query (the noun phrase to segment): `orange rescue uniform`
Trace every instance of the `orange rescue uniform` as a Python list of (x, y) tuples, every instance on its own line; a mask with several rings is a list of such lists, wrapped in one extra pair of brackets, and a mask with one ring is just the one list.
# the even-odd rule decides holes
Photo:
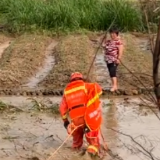
[[(64, 93), (61, 104), (60, 105), (60, 112), (64, 123), (68, 122), (67, 115), (69, 112), (69, 116), (72, 122), (75, 126), (83, 125), (75, 130), (73, 134), (72, 133), (73, 139), (73, 148), (80, 148), (83, 144), (83, 138), (84, 134), (89, 145), (87, 149), (89, 152), (98, 153), (100, 145), (98, 136), (99, 134), (100, 125), (102, 120), (100, 104), (99, 96), (101, 95), (102, 91), (101, 87), (96, 83), (86, 83), (82, 80), (78, 80), (72, 82), (68, 84), (64, 91)], [(86, 132), (85, 133), (86, 126), (89, 130), (90, 131)]]

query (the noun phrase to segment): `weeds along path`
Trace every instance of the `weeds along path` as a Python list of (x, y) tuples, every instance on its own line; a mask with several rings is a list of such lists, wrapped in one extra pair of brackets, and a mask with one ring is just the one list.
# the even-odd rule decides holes
[(52, 53), (53, 53), (54, 48), (58, 43), (57, 41), (53, 40), (51, 44), (47, 47), (46, 52), (46, 57), (44, 63), (45, 64), (41, 67), (40, 67), (38, 71), (35, 75), (36, 76), (34, 76), (30, 78), (28, 83), (23, 85), (23, 87), (33, 88), (37, 87), (38, 83), (42, 81), (43, 81), (43, 80), (49, 73), (52, 69), (55, 63), (55, 59)]

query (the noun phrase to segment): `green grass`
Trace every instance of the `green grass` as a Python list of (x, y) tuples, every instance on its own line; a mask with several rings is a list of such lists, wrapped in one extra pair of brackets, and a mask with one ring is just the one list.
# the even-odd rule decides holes
[(0, 14), (2, 14), (5, 19), (5, 22), (9, 28), (11, 32), (21, 32), (35, 30), (39, 29), (42, 30), (55, 30), (53, 31), (62, 30), (67, 30), (72, 31), (74, 30), (85, 29), (93, 31), (106, 30), (115, 18), (115, 23), (113, 24), (119, 25), (120, 29), (127, 30), (142, 30), (143, 26), (141, 18), (141, 14), (140, 10), (128, 1), (126, 0), (109, 0), (105, 1), (99, 0), (0, 0)]

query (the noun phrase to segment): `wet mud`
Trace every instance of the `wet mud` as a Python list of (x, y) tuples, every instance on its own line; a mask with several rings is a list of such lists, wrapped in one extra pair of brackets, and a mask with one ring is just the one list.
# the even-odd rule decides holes
[[(65, 89), (56, 89), (52, 88), (48, 89), (42, 88), (34, 88), (30, 89), (26, 88), (19, 87), (21, 88), (9, 89), (0, 89), (0, 95), (3, 96), (21, 96), (62, 96), (63, 94), (63, 90)], [(120, 96), (118, 95), (125, 96), (132, 96), (153, 94), (153, 88), (140, 88), (136, 90), (136, 89), (129, 90), (127, 89), (119, 89), (115, 92), (111, 92), (109, 88), (102, 88), (103, 92), (103, 95), (112, 96)]]
[[(62, 122), (58, 115), (53, 114), (50, 112), (45, 112), (44, 110), (38, 111), (33, 106), (32, 100), (25, 97), (1, 97), (1, 101), (7, 104), (14, 105), (23, 110), (21, 112), (17, 112), (5, 113), (1, 114), (0, 119), (0, 159), (7, 160), (34, 160), (32, 159), (46, 160), (62, 143), (66, 139), (67, 135), (66, 131), (63, 126)], [(110, 154), (106, 153), (104, 160), (116, 159), (119, 160), (126, 159), (130, 160), (151, 159), (152, 155), (154, 159), (159, 158), (160, 140), (159, 132), (160, 132), (159, 124), (160, 122), (154, 114), (146, 107), (141, 105), (142, 103), (139, 98), (130, 98), (126, 99), (122, 98), (120, 99), (102, 99), (103, 113), (103, 120), (102, 131), (106, 141), (111, 151)], [(81, 157), (78, 153), (71, 150), (71, 137), (65, 144), (57, 153), (53, 155), (52, 159), (61, 160), (68, 160), (79, 159), (90, 160), (88, 155)], [(61, 99), (58, 97), (43, 98), (41, 97), (34, 97), (38, 102), (42, 102), (48, 106), (59, 103)], [(102, 138), (100, 143), (103, 143)], [(86, 143), (84, 143), (85, 148)]]
[(106, 62), (104, 60), (104, 53), (103, 55), (102, 50), (96, 57), (95, 61), (95, 65), (96, 71), (95, 69), (96, 75), (96, 82), (100, 84), (103, 88), (107, 90), (107, 89), (109, 90), (111, 86), (111, 82), (107, 67)]
[(38, 83), (39, 83), (47, 76), (54, 66), (55, 62), (55, 59), (53, 55), (53, 51), (58, 42), (54, 41), (48, 46), (48, 48), (46, 50), (46, 58), (44, 62), (44, 64), (40, 69), (39, 67), (39, 71), (38, 71), (35, 76), (31, 77), (28, 83), (23, 85), (23, 87), (27, 87), (32, 89), (36, 87), (37, 87)]
[[(44, 81), (45, 81), (45, 77), (49, 75), (50, 71), (54, 69), (55, 60), (53, 54), (52, 55), (55, 46), (57, 45), (57, 41), (53, 41), (46, 49), (46, 58), (42, 67), (40, 67), (38, 72), (37, 72), (35, 76), (31, 77), (30, 78), (28, 82), (29, 83), (24, 84), (18, 88), (1, 88), (0, 91), (0, 95), (3, 96), (8, 96), (15, 95), (20, 96), (18, 95), (29, 96), (59, 96), (63, 95), (63, 88), (58, 89), (49, 87), (43, 87), (39, 84)], [(97, 55), (95, 62), (95, 66), (96, 82), (97, 82), (102, 86), (103, 90), (103, 94), (108, 96), (129, 95), (131, 96), (136, 95), (149, 94), (150, 92), (154, 92), (152, 87), (148, 88), (140, 87), (142, 88), (131, 88), (125, 85), (120, 85), (118, 91), (113, 93), (110, 92), (111, 82), (106, 64), (104, 60), (104, 55), (101, 49)], [(145, 39), (140, 40), (139, 38), (139, 42), (141, 50), (147, 51), (146, 50), (148, 46), (148, 41)], [(3, 53), (5, 49), (9, 46), (10, 42), (9, 41), (0, 45), (0, 58)]]

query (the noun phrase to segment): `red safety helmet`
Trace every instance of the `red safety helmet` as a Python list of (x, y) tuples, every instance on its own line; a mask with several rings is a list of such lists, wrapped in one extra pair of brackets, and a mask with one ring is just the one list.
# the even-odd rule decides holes
[(83, 79), (83, 75), (81, 73), (77, 72), (73, 73), (72, 72), (70, 79), (71, 81), (77, 78)]

